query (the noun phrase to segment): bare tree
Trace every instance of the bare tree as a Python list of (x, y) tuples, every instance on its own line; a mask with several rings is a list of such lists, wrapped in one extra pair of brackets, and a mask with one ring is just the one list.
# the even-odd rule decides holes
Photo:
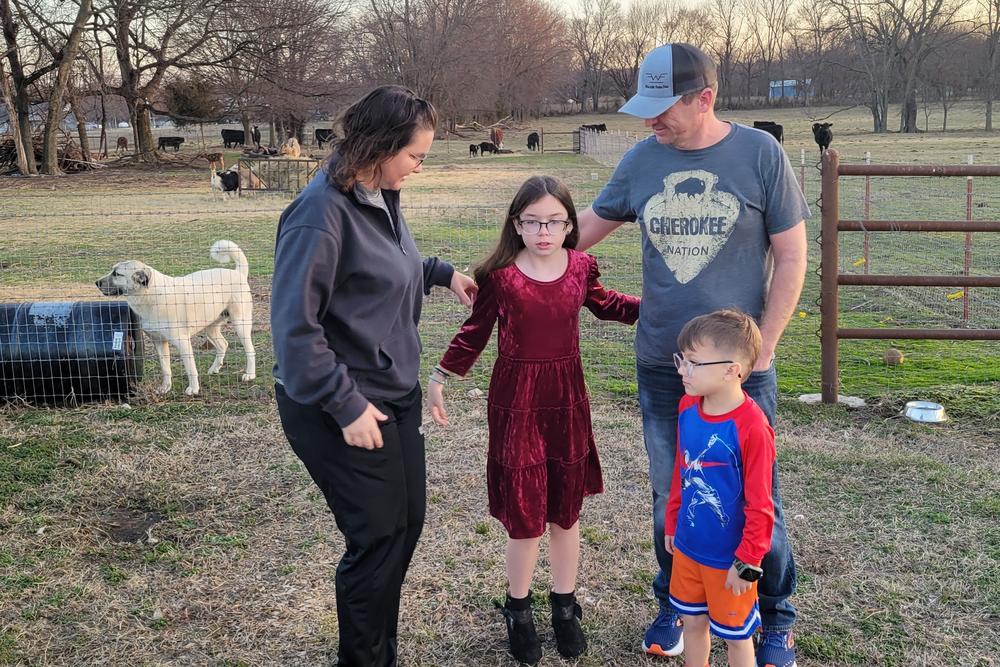
[(943, 114), (941, 130), (947, 132), (947, 126), (949, 111), (962, 96), (964, 91), (972, 87), (976, 73), (967, 64), (977, 61), (980, 54), (979, 45), (968, 35), (963, 35), (954, 41), (947, 50), (941, 49), (933, 51), (925, 61), (920, 80), (920, 86), (925, 107), (925, 131), (929, 129), (927, 119), (932, 102), (940, 104)]
[(983, 62), (984, 76), (983, 90), (985, 103), (985, 131), (993, 131), (992, 111), (997, 82), (997, 72), (1000, 62), (1000, 0), (978, 0), (978, 30), (983, 36), (985, 43), (985, 57)]
[[(252, 44), (260, 35), (234, 34), (225, 21), (228, 11), (252, 12), (263, 11), (263, 0), (243, 1), (238, 8), (226, 0), (97, 0), (94, 8), (102, 41), (97, 48), (113, 48), (119, 71), (118, 85), (108, 85), (108, 91), (123, 96), (127, 104), (139, 155), (144, 160), (155, 159), (155, 148), (151, 126), (151, 109), (168, 73), (188, 69), (211, 66), (226, 62)], [(214, 39), (224, 32), (228, 33), (228, 40)], [(210, 50), (205, 47), (210, 44), (221, 50)]]
[[(748, 32), (757, 62), (761, 67), (764, 78), (764, 95), (769, 100), (769, 84), (773, 76), (773, 66), (783, 61), (785, 40), (788, 32), (788, 22), (791, 5), (791, 0), (746, 0), (749, 15)], [(784, 79), (783, 72), (780, 78)]]
[(15, 148), (16, 162), (19, 171), (26, 175), (32, 172), (34, 165), (34, 153), (31, 144), (30, 133), (26, 144), (23, 138), (22, 128), (13, 88), (5, 70), (4, 61), (8, 54), (4, 53), (4, 57), (0, 57), (0, 95), (8, 113), (8, 124)]
[(37, 59), (26, 63), (22, 56), (30, 51), (38, 58), (38, 47), (33, 42), (29, 45), (24, 43), (22, 30), (26, 22), (16, 6), (12, 6), (11, 0), (0, 0), (0, 28), (3, 34), (10, 79), (4, 76), (4, 96), (10, 111), (10, 125), (16, 124), (17, 128), (13, 135), (18, 145), (18, 168), (25, 175), (38, 173), (32, 141), (32, 131), (30, 119), (31, 107), (30, 90), (39, 80), (57, 67), (56, 63), (41, 64)]
[(243, 94), (236, 98), (240, 105), (245, 129), (249, 130), (249, 114), (261, 105), (279, 129), (276, 139), (282, 140), (292, 135), (303, 142), (306, 122), (317, 113), (331, 108), (334, 103), (343, 99), (349, 86), (345, 69), (351, 41), (346, 22), (346, 8), (344, 3), (333, 3), (326, 0), (274, 0), (263, 14), (250, 18), (246, 26), (252, 32), (259, 35), (256, 45), (239, 54), (235, 62), (246, 76)]
[(901, 24), (902, 29), (897, 32), (896, 55), (902, 80), (902, 97), (903, 103), (900, 122), (900, 131), (910, 133), (917, 131), (917, 86), (923, 64), (929, 55), (952, 44), (966, 34), (971, 26), (958, 15), (963, 3), (958, 0), (884, 0), (894, 20)]
[(735, 73), (737, 57), (744, 28), (744, 19), (745, 13), (742, 8), (741, 0), (710, 0), (709, 9), (712, 18), (713, 36), (711, 47), (718, 67), (720, 94), (725, 96), (726, 106), (731, 107), (735, 85)]
[(493, 77), (490, 54), (483, 51), (481, 35), (498, 29), (488, 18), (491, 14), (487, 0), (369, 0), (369, 11), (358, 19), (358, 34), (364, 38), (356, 74), (357, 80), (369, 82), (398, 82), (431, 100), (448, 115), (461, 103), (455, 96), (462, 90), (475, 92), (486, 76)]
[(846, 34), (846, 56), (838, 61), (838, 65), (865, 77), (866, 89), (866, 102), (873, 116), (873, 132), (878, 133), (886, 132), (889, 97), (892, 87), (896, 81), (896, 45), (903, 27), (886, 3), (879, 0), (873, 4), (860, 0), (829, 0), (839, 17), (837, 28)]
[(791, 21), (789, 49), (786, 53), (787, 59), (800, 83), (800, 96), (811, 95), (820, 100), (828, 99), (827, 87), (833, 85), (830, 69), (830, 56), (833, 49), (838, 43), (839, 34), (830, 15), (824, 12), (817, 12), (814, 6), (802, 4), (793, 13)]
[(523, 117), (529, 109), (538, 112), (545, 95), (570, 74), (571, 58), (565, 47), (564, 36), (568, 29), (563, 15), (542, 0), (505, 0), (492, 4), (497, 26), (518, 26), (517, 30), (492, 30), (484, 40), (491, 45), (489, 51), (495, 55), (494, 73), (495, 89), (493, 100), (498, 116), (513, 114)]
[[(599, 100), (604, 88), (604, 79), (607, 71), (608, 61), (615, 43), (621, 12), (618, 0), (583, 0), (578, 11), (572, 15), (570, 36), (571, 44), (585, 77), (592, 100), (593, 109), (596, 113), (600, 107)], [(581, 112), (584, 103), (581, 99)]]
[(607, 73), (612, 85), (620, 96), (626, 99), (636, 92), (638, 69), (646, 54), (658, 45), (661, 35), (663, 3), (657, 0), (636, 0), (624, 12), (607, 58)]
[(18, 4), (25, 23), (39, 51), (47, 55), (50, 60), (49, 66), (54, 67), (55, 71), (49, 82), (48, 104), (43, 132), (43, 149), (41, 173), (56, 174), (60, 172), (58, 154), (57, 137), (64, 115), (64, 105), (71, 73), (75, 66), (81, 43), (91, 12), (92, 0), (78, 0), (75, 13), (66, 14), (63, 6), (44, 0), (22, 0)]

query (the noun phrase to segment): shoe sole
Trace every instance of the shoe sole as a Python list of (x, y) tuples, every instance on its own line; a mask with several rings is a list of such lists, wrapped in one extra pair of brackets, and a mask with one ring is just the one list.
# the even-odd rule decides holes
[(643, 650), (646, 654), (662, 657), (674, 657), (683, 653), (683, 639), (681, 639), (676, 646), (669, 650), (665, 650), (658, 644), (653, 644), (648, 647), (644, 641), (642, 645)]

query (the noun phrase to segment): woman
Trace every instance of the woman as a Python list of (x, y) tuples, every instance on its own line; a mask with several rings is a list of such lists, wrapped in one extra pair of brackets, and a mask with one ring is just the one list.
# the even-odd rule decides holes
[(410, 174), (419, 172), (433, 141), (436, 113), (431, 104), (398, 85), (377, 88), (348, 108), (340, 120), (341, 132), (327, 166), (282, 213), (277, 234), (271, 308), (277, 402), (283, 428), (291, 446), (327, 499), (347, 546), (336, 572), (336, 589), (340, 642), (337, 661), (341, 665), (394, 666), (401, 585), (421, 531), (425, 510), (425, 466), (418, 371), (421, 350), (417, 329), (423, 296), (435, 285), (449, 287), (468, 306), (476, 292), (475, 282), (435, 258), (421, 259), (400, 211), (399, 191)]

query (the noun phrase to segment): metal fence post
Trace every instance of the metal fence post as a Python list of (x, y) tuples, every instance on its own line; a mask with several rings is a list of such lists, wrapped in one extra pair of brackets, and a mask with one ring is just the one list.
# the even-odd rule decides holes
[(806, 164), (805, 149), (800, 149), (800, 186), (804, 197), (806, 194)]
[[(970, 232), (965, 234), (964, 262), (963, 273), (966, 278), (970, 275), (972, 255), (972, 233)], [(973, 176), (967, 176), (966, 187), (966, 220), (971, 222), (973, 218)], [(970, 314), (970, 305), (969, 301), (970, 291), (970, 287), (966, 286), (963, 289), (963, 322), (967, 322)], [(973, 165), (974, 161), (974, 155), (970, 154), (967, 157), (967, 165)]]
[[(871, 177), (866, 175), (865, 178), (864, 204), (864, 220), (869, 222), (870, 218), (871, 193)], [(863, 246), (864, 274), (869, 274), (870, 266), (870, 234), (866, 231), (863, 237)], [(865, 151), (865, 165), (871, 165), (871, 152)]]
[(821, 290), (821, 387), (823, 403), (836, 403), (838, 399), (839, 383), (838, 352), (838, 295), (839, 249), (838, 229), (839, 213), (839, 158), (836, 150), (826, 149), (822, 159), (822, 177)]

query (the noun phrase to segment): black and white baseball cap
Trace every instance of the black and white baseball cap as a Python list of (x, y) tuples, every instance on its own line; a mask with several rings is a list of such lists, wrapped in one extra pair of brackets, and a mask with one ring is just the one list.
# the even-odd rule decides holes
[(665, 112), (685, 94), (700, 91), (714, 84), (717, 80), (716, 66), (705, 53), (691, 44), (678, 43), (659, 46), (647, 54), (639, 68), (637, 87), (637, 93), (618, 111), (645, 119), (654, 118)]

